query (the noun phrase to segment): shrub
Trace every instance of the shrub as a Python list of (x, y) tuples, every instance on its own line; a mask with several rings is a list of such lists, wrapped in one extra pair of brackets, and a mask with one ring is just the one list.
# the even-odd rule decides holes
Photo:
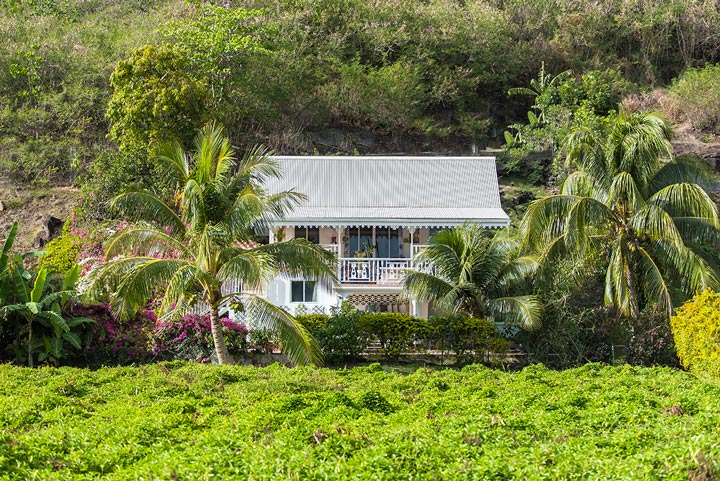
[[(214, 345), (212, 337), (210, 315), (185, 314), (179, 321), (160, 321), (156, 323), (152, 340), (152, 350), (153, 354), (163, 357), (204, 362), (209, 362), (214, 354)], [(244, 324), (235, 322), (227, 318), (220, 318), (226, 343), (230, 354), (239, 354), (246, 351), (248, 330)]]
[(340, 308), (334, 311), (332, 316), (318, 314), (297, 316), (297, 320), (305, 326), (315, 338), (320, 346), (325, 361), (330, 364), (357, 359), (367, 347), (367, 334), (361, 328), (359, 319), (362, 314), (347, 303)]
[(406, 350), (413, 345), (413, 342), (426, 337), (428, 332), (428, 325), (426, 320), (413, 317), (405, 314), (395, 313), (364, 313), (357, 319), (361, 329), (370, 337), (376, 338), (381, 345), (385, 356), (392, 359), (396, 359), (402, 351)]
[(87, 328), (82, 354), (77, 358), (77, 362), (86, 365), (123, 365), (146, 361), (152, 358), (151, 342), (152, 334), (156, 321), (155, 313), (151, 310), (140, 310), (132, 319), (125, 321), (119, 321), (113, 315), (109, 305), (77, 305), (73, 307), (73, 314), (97, 321)]
[(491, 321), (458, 315), (436, 316), (428, 319), (429, 331), (429, 340), (442, 350), (447, 349), (455, 354), (458, 364), (487, 361), (487, 356), (489, 352), (498, 353), (508, 352), (508, 342), (499, 335), (495, 326)]
[(666, 311), (656, 308), (644, 310), (636, 321), (632, 322), (629, 330), (630, 334), (627, 344), (627, 363), (633, 365), (641, 365), (650, 366), (657, 365), (679, 367), (679, 362), (675, 350), (675, 346)]
[(57, 273), (66, 272), (74, 267), (78, 260), (78, 255), (80, 254), (83, 242), (81, 238), (71, 231), (71, 223), (68, 219), (63, 226), (62, 233), (57, 237), (53, 239), (44, 247), (45, 255), (40, 258), (39, 268), (45, 267), (50, 272)]
[(670, 322), (678, 356), (682, 365), (687, 369), (704, 376), (709, 376), (720, 380), (720, 294), (706, 290), (687, 302), (677, 310), (676, 315), (672, 317)]
[(674, 107), (689, 120), (696, 129), (709, 130), (716, 128), (720, 123), (720, 64), (706, 66), (701, 69), (688, 69), (674, 81), (669, 90), (674, 98)]

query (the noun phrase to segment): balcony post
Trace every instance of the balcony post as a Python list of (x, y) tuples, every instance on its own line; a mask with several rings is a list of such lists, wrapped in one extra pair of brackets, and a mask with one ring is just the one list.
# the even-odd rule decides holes
[(409, 227), (410, 239), (410, 256), (409, 254), (410, 262), (410, 266), (413, 267), (414, 265), (413, 261), (414, 247), (414, 235), (416, 228), (416, 227), (412, 226), (414, 227)]

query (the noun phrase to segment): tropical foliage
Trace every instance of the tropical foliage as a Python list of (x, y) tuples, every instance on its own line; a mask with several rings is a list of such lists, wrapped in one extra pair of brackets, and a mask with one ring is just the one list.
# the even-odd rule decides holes
[(720, 379), (720, 294), (707, 290), (692, 298), (680, 307), (671, 319), (671, 326), (674, 337), (678, 355), (683, 366), (701, 376)]
[(32, 367), (36, 362), (56, 364), (68, 354), (68, 345), (75, 349), (81, 349), (81, 340), (76, 328), (84, 324), (94, 322), (89, 318), (70, 316), (66, 311), (66, 306), (75, 293), (75, 284), (79, 276), (79, 266), (75, 265), (64, 276), (59, 290), (55, 290), (48, 280), (48, 270), (42, 266), (35, 274), (26, 269), (25, 261), (43, 254), (42, 252), (34, 252), (22, 255), (13, 253), (12, 248), (18, 226), (14, 224), (0, 254), (0, 339), (8, 342), (5, 348), (11, 348), (19, 361), (26, 360), (28, 365)]
[(711, 259), (706, 259), (697, 248), (702, 242), (717, 246), (720, 235), (717, 207), (699, 183), (707, 179), (707, 167), (690, 158), (672, 158), (667, 124), (653, 115), (617, 115), (606, 131), (582, 127), (572, 132), (565, 141), (568, 166), (575, 169), (563, 182), (560, 194), (534, 201), (523, 220), (523, 239), (525, 246), (540, 254), (544, 264), (551, 265), (559, 259), (569, 256), (579, 261), (600, 261), (606, 266), (604, 299), (606, 304), (615, 307), (628, 318), (636, 318), (644, 305), (658, 305), (671, 315), (674, 293), (689, 295), (719, 284)]
[(479, 318), (519, 325), (526, 329), (532, 329), (539, 325), (541, 310), (539, 298), (532, 295), (521, 295), (528, 291), (528, 280), (538, 267), (536, 259), (531, 256), (520, 256), (517, 243), (509, 238), (502, 232), (491, 239), (480, 225), (466, 225), (455, 229), (441, 231), (431, 238), (427, 246), (419, 252), (415, 260), (417, 265), (428, 264), (429, 270), (408, 272), (405, 278), (404, 293), (409, 298), (424, 302), (432, 302), (435, 307), (448, 312), (464, 314)]
[(461, 370), (417, 368), (394, 373), (377, 365), (338, 370), (306, 368), (218, 366), (174, 362), (144, 366), (91, 370), (70, 368), (33, 370), (0, 365), (0, 473), (5, 479), (94, 480), (152, 479), (185, 481), (210, 479), (245, 480), (309, 479), (368, 481), (382, 479), (446, 480), (493, 479), (538, 481), (551, 479), (678, 480), (712, 480), (720, 470), (718, 438), (720, 386), (668, 368), (611, 367), (594, 364), (557, 372), (536, 364), (513, 374), (476, 365)]
[[(111, 191), (146, 174), (147, 155), (118, 155), (116, 145), (107, 139), (108, 129), (120, 143), (172, 133), (189, 142), (204, 112), (232, 127), (229, 133), (234, 145), (246, 147), (260, 141), (280, 151), (397, 149), (397, 144), (418, 148), (501, 144), (504, 126), (526, 118), (529, 102), (521, 97), (507, 98), (507, 89), (528, 84), (545, 62), (546, 72), (574, 71), (579, 77), (591, 69), (620, 72), (640, 89), (662, 87), (688, 69), (720, 61), (719, 17), (717, 0), (620, 1), (564, 0), (545, 2), (510, 0), (409, 2), (357, 0), (240, 0), (229, 2), (166, 0), (133, 0), (119, 3), (106, 0), (10, 0), (0, 3), (0, 32), (5, 40), (0, 49), (0, 170), (21, 180), (38, 182), (71, 181), (92, 165), (93, 189), (106, 187)], [(372, 145), (357, 137), (358, 128), (375, 141)], [(339, 134), (329, 147), (325, 129)], [(114, 96), (113, 105), (127, 105), (126, 113), (107, 106)], [(134, 93), (127, 74), (137, 74)], [(176, 108), (181, 105), (190, 108), (185, 117)], [(111, 86), (110, 76), (117, 66), (119, 73)], [(125, 177), (111, 186), (111, 175)], [(142, 97), (142, 87), (157, 97)], [(181, 60), (163, 53), (178, 52)], [(114, 135), (127, 131), (127, 140)]]
[[(259, 231), (303, 199), (302, 195), (292, 192), (269, 194), (263, 189), (263, 182), (270, 177), (280, 175), (276, 164), (260, 149), (252, 150), (238, 163), (228, 140), (217, 125), (209, 124), (197, 134), (194, 153), (187, 153), (177, 142), (162, 145), (157, 152), (158, 160), (166, 166), (168, 175), (180, 185), (175, 205), (169, 205), (152, 192), (143, 190), (130, 191), (114, 199), (113, 205), (126, 215), (143, 222), (119, 231), (106, 244), (106, 263), (89, 274), (90, 284), (86, 294), (89, 299), (110, 295), (116, 313), (126, 316), (156, 297), (163, 299), (158, 312), (162, 318), (180, 317), (188, 307), (201, 303), (208, 305), (217, 358), (220, 363), (229, 363), (231, 359), (226, 347), (220, 320), (220, 309), (232, 303), (235, 308), (251, 313), (255, 326), (279, 331), (283, 349), (294, 362), (302, 364), (320, 362), (314, 340), (289, 314), (256, 293), (267, 280), (279, 273), (294, 276), (307, 276), (325, 284), (334, 281), (331, 265), (334, 256), (320, 247), (299, 239), (267, 245), (257, 245), (253, 242)], [(231, 287), (231, 292), (222, 292), (223, 285), (230, 280), (241, 280), (241, 289)]]

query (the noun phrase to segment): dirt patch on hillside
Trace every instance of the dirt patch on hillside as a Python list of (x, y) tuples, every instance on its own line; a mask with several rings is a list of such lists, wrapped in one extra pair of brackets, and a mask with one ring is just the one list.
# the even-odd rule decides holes
[(4, 240), (13, 223), (18, 221), (19, 227), (14, 250), (18, 252), (26, 252), (40, 247), (40, 237), (44, 236), (48, 221), (52, 218), (64, 221), (77, 204), (80, 194), (77, 188), (64, 186), (56, 187), (29, 188), (7, 179), (0, 177), (0, 241)]

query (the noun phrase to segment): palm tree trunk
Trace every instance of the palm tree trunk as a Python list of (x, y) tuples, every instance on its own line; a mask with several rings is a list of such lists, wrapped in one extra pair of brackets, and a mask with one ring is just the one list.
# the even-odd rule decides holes
[(218, 361), (219, 364), (232, 364), (233, 360), (228, 351), (225, 341), (219, 315), (218, 308), (214, 303), (210, 303), (210, 311), (211, 331)]

